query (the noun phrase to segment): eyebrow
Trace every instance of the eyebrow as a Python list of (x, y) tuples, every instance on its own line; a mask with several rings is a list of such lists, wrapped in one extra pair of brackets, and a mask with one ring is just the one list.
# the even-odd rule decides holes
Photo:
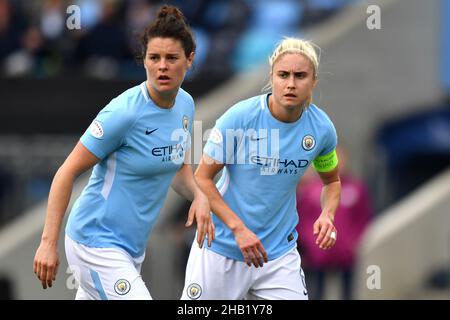
[[(178, 52), (168, 52), (170, 53), (165, 53), (165, 55), (168, 55), (177, 56), (181, 54)], [(161, 55), (160, 53), (154, 52), (149, 52), (146, 54), (151, 55)]]
[(290, 73), (288, 74), (292, 73), (296, 74), (303, 73), (308, 73), (306, 74), (310, 73), (306, 70), (294, 71), (279, 70), (275, 72), (280, 73)]

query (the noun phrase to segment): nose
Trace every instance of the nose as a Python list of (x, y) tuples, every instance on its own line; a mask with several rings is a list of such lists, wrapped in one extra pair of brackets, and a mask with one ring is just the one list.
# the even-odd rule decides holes
[(166, 59), (162, 58), (159, 63), (159, 67), (158, 65), (159, 70), (167, 70), (167, 66)]
[(289, 76), (287, 84), (288, 89), (294, 89), (295, 87), (295, 80), (293, 75)]

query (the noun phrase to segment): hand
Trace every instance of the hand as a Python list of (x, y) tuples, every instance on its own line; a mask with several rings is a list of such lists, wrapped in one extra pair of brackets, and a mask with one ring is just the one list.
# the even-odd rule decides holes
[(313, 234), (317, 236), (316, 243), (321, 249), (325, 250), (329, 249), (335, 245), (336, 241), (337, 231), (333, 224), (333, 220), (326, 214), (323, 212), (315, 222), (313, 226)]
[(58, 269), (59, 263), (59, 258), (56, 245), (51, 245), (41, 241), (40, 245), (36, 252), (34, 260), (33, 267), (34, 272), (38, 278), (42, 283), (43, 289), (46, 289), (48, 285), (48, 287), (52, 287), (52, 282), (55, 281)]
[(257, 268), (263, 266), (263, 261), (267, 263), (268, 261), (268, 257), (264, 247), (258, 238), (254, 233), (244, 226), (242, 226), (235, 231), (234, 234), (237, 243), (243, 255), (245, 261), (249, 267), (253, 264)]
[(185, 225), (187, 227), (191, 226), (195, 217), (197, 224), (197, 241), (201, 249), (206, 235), (208, 236), (208, 244), (209, 248), (215, 237), (215, 229), (214, 224), (211, 218), (210, 209), (209, 203), (207, 197), (203, 195), (198, 195), (200, 196), (195, 197), (191, 205), (188, 216), (188, 219)]

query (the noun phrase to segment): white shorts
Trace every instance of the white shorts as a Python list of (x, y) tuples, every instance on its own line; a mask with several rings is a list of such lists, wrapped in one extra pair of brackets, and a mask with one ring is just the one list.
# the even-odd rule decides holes
[(186, 270), (185, 284), (181, 299), (186, 300), (240, 300), (244, 299), (255, 300), (308, 300), (308, 295), (306, 288), (305, 279), (301, 264), (300, 256), (296, 247), (283, 256), (264, 264), (264, 266), (257, 268), (253, 266), (249, 267), (245, 262), (235, 260), (216, 253), (204, 247), (200, 249), (195, 241), (192, 246)]
[(69, 266), (79, 286), (75, 299), (78, 300), (116, 300), (120, 299), (125, 300), (151, 300), (152, 298), (140, 274), (142, 263), (144, 260), (145, 254), (140, 257), (136, 258), (131, 257), (126, 251), (118, 248), (96, 248), (88, 247), (73, 240), (66, 235), (65, 238), (65, 250)]

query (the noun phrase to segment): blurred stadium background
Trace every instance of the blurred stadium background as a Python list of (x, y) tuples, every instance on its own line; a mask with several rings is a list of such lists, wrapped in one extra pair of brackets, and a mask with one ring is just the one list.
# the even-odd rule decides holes
[[(352, 299), (449, 299), (450, 292), (450, 0), (374, 0), (369, 2), (353, 0), (176, 0), (164, 2), (179, 6), (194, 29), (198, 47), (196, 61), (183, 86), (197, 101), (196, 119), (202, 121), (203, 133), (232, 104), (243, 98), (258, 94), (268, 79), (267, 57), (283, 35), (304, 36), (322, 47), (319, 81), (314, 102), (328, 111), (350, 156), (352, 173), (363, 178), (369, 187), (374, 203), (376, 214), (359, 247)], [(54, 287), (44, 292), (32, 271), (32, 263), (44, 222), (46, 200), (53, 175), (99, 110), (122, 91), (145, 80), (145, 74), (133, 57), (136, 50), (135, 33), (149, 22), (162, 2), (146, 0), (46, 0), (38, 1), (0, 0), (0, 299), (74, 299), (73, 280), (68, 272), (62, 242), (60, 246), (61, 267)], [(194, 230), (185, 230), (184, 223), (188, 204), (171, 191), (150, 240), (142, 275), (155, 299), (179, 299), (183, 285), (185, 265)], [(72, 4), (81, 7), (81, 30), (70, 30), (66, 27), (67, 9)], [(369, 4), (379, 6), (381, 14), (381, 29), (370, 30), (367, 25)], [(336, 299), (341, 284), (331, 275), (326, 282), (326, 299)], [(381, 288), (370, 289), (368, 283), (373, 265), (379, 268)], [(76, 198), (88, 180), (86, 175), (78, 180), (71, 200)], [(194, 148), (201, 148), (201, 129), (197, 127), (194, 133)]]

